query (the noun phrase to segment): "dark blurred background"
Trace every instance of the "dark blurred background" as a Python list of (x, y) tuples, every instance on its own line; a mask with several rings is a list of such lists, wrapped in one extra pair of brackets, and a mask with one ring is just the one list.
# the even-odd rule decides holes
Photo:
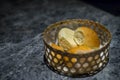
[[(116, 16), (120, 16), (120, 0), (79, 0), (77, 1), (82, 1), (91, 5), (98, 8), (110, 13), (111, 14)], [(2, 5), (4, 5), (4, 3), (8, 3), (8, 2), (13, 4), (14, 6), (26, 4), (34, 0), (0, 0), (0, 5), (2, 9)], [(49, 0), (52, 1), (58, 1), (56, 0)], [(41, 2), (46, 0), (40, 0)], [(67, 0), (63, 0), (65, 1)], [(36, 1), (37, 1), (38, 0), (36, 0)], [(68, 0), (68, 1), (69, 1), (70, 0)]]
[(108, 12), (116, 16), (120, 16), (120, 0), (81, 0), (96, 7)]

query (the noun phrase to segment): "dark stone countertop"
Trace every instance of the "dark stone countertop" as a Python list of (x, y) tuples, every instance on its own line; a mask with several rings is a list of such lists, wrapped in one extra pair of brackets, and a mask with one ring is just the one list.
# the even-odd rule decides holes
[[(83, 2), (76, 0), (64, 0), (66, 1), (60, 0), (17, 0), (19, 1), (12, 0), (16, 2), (3, 2), (0, 6), (0, 80), (115, 80), (120, 80), (120, 28), (120, 17), (117, 17), (103, 11)], [(72, 19), (71, 18), (91, 19), (92, 20), (97, 21), (106, 26), (111, 32), (113, 37), (112, 36), (112, 41), (110, 47), (110, 60), (108, 64), (102, 71), (95, 75), (90, 77), (84, 78), (72, 78), (59, 75), (50, 70), (45, 64), (43, 60), (44, 51), (43, 46), (43, 44), (41, 36), (40, 36), (43, 31), (48, 25), (57, 21), (68, 19)]]

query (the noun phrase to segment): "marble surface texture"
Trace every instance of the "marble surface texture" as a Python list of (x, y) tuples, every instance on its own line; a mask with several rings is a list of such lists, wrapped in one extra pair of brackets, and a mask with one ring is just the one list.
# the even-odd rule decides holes
[[(120, 17), (113, 16), (113, 15), (94, 7), (79, 0), (24, 0), (19, 0), (15, 2), (3, 2), (3, 3), (0, 8), (0, 80), (120, 80)], [(74, 19), (72, 18), (88, 19), (96, 21), (104, 25), (105, 25), (105, 27), (109, 29), (112, 34), (112, 39), (110, 47), (110, 60), (108, 64), (102, 71), (95, 75), (90, 77), (84, 78), (72, 78), (64, 76), (59, 75), (50, 70), (45, 64), (43, 59), (44, 51), (43, 44), (41, 36), (41, 34), (46, 27), (50, 24), (61, 20), (70, 19)]]

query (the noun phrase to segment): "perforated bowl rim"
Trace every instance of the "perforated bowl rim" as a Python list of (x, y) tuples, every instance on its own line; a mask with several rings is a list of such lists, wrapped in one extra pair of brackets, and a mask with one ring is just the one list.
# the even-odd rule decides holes
[[(79, 56), (77, 55), (82, 56), (91, 55), (92, 53), (96, 53), (100, 52), (106, 48), (108, 45), (109, 47), (110, 41), (111, 43), (112, 36), (109, 30), (98, 22), (92, 21), (94, 20), (82, 19), (69, 19), (65, 20), (59, 21), (58, 22), (51, 24), (46, 28), (42, 34), (44, 44), (48, 47), (53, 51), (57, 52), (59, 54), (64, 55), (62, 54), (67, 55), (69, 55), (74, 56), (72, 55), (77, 56)], [(77, 54), (67, 53), (69, 52), (59, 50), (51, 47), (45, 40), (45, 36), (47, 32), (51, 29), (57, 27), (55, 28), (59, 27), (55, 25), (59, 25), (67, 22), (71, 22), (72, 21), (87, 21), (92, 23), (97, 24), (109, 34), (109, 40), (107, 40), (106, 44), (99, 48), (89, 52), (85, 52), (84, 54)]]

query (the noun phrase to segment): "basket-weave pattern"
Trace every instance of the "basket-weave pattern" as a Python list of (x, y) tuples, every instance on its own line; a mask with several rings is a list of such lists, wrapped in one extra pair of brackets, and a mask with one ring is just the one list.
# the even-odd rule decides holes
[[(43, 36), (45, 47), (45, 55), (44, 57), (45, 61), (49, 68), (58, 73), (61, 74), (73, 77), (83, 77), (92, 75), (97, 73), (105, 67), (109, 60), (109, 46), (111, 39), (111, 35), (109, 31), (103, 26), (100, 24), (89, 20), (73, 19), (71, 20), (67, 20), (59, 22), (56, 23), (51, 25), (44, 31)], [(80, 26), (84, 26), (89, 27), (95, 31), (96, 31), (99, 37), (101, 43), (101, 47), (95, 51), (84, 54), (68, 54), (70, 53), (60, 51), (52, 48), (49, 44), (52, 42), (56, 43), (57, 45), (57, 37), (58, 33), (61, 28), (66, 27), (74, 30)]]

